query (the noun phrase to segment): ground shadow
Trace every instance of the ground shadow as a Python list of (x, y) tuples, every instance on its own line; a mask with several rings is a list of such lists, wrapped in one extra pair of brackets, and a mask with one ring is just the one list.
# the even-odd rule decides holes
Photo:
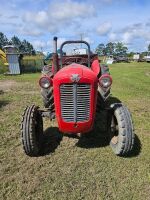
[(108, 124), (107, 117), (108, 119), (108, 111), (104, 110), (100, 110), (100, 111), (96, 113), (94, 127), (92, 131), (88, 133), (86, 133), (81, 136), (76, 144), (76, 146), (80, 147), (81, 148), (93, 148), (104, 147), (108, 145), (109, 145), (109, 141)]
[(83, 136), (80, 138), (79, 139), (77, 143), (76, 144), (77, 147), (89, 149), (90, 148), (95, 148), (104, 147), (109, 145), (109, 141), (107, 137), (100, 137), (96, 136), (92, 133), (89, 133), (89, 135)]
[(0, 100), (0, 109), (10, 103), (8, 102), (10, 101), (4, 100)]
[(51, 127), (47, 128), (44, 132), (44, 135), (42, 145), (42, 151), (40, 153), (41, 156), (47, 155), (51, 153), (55, 152), (55, 151), (59, 145), (61, 141), (63, 136), (62, 135), (59, 131), (57, 127)]
[(4, 94), (4, 91), (2, 90), (0, 90), (0, 95)]
[[(8, 104), (10, 102), (7, 100), (0, 100), (0, 109)], [(2, 90), (0, 90), (0, 95), (3, 95), (4, 93), (4, 91)]]
[[(95, 122), (95, 126), (93, 131), (80, 137), (76, 145), (77, 146), (81, 148), (95, 148), (108, 146), (110, 143), (109, 126), (110, 126), (109, 122), (110, 112), (111, 112), (109, 109), (107, 110), (100, 109), (96, 114)], [(141, 151), (141, 143), (137, 135), (135, 135), (134, 145), (132, 150), (128, 155), (124, 156), (129, 158), (131, 157), (135, 157), (139, 155)], [(107, 103), (107, 108), (109, 108), (111, 104), (122, 103), (118, 98), (114, 97), (110, 97)]]
[[(10, 103), (9, 102), (8, 100), (0, 100), (0, 109)], [(4, 93), (4, 91), (2, 90), (0, 90), (0, 95), (3, 95)]]
[[(73, 138), (77, 138), (79, 139), (77, 143), (76, 144), (77, 147), (84, 148), (88, 148), (86, 149), (93, 148), (98, 148), (108, 146), (110, 142), (109, 132), (108, 125), (108, 119), (110, 110), (100, 109), (100, 111), (96, 113), (95, 124), (93, 131), (90, 132), (82, 135), (80, 137), (72, 134), (65, 135), (65, 136)], [(47, 155), (55, 151), (59, 145), (63, 137), (63, 136), (59, 131), (57, 127), (48, 127), (44, 132), (44, 138), (42, 148), (41, 156)], [(134, 157), (138, 156), (140, 154), (142, 145), (137, 135), (135, 135), (135, 139), (133, 148), (129, 155), (125, 156), (126, 158)], [(121, 103), (121, 102), (118, 98), (114, 97), (110, 97), (108, 104), (109, 105), (116, 103)]]
[[(89, 149), (90, 148), (97, 148), (104, 147), (109, 145), (110, 141), (109, 137), (100, 137), (102, 136), (98, 137), (97, 135), (94, 135), (93, 133), (88, 136), (88, 135), (85, 136), (80, 138), (76, 144), (77, 147)], [(128, 154), (123, 156), (123, 157), (128, 158), (137, 157), (141, 152), (142, 146), (140, 141), (137, 135), (135, 135), (134, 144), (132, 151)], [(102, 134), (107, 134), (108, 133), (104, 133)], [(99, 133), (101, 134), (103, 133)]]

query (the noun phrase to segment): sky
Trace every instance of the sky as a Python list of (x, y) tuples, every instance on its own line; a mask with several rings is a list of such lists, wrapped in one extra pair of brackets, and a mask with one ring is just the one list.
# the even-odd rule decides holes
[(8, 0), (10, 1), (0, 0), (1, 5), (0, 8), (0, 32), (2, 32), (9, 38), (15, 35), (22, 39), (26, 39), (31, 42), (36, 50), (52, 51), (52, 40), (54, 36), (58, 36), (58, 47), (64, 40), (73, 40), (82, 38), (90, 43), (92, 49), (94, 50), (98, 44), (103, 43), (105, 44), (109, 42), (123, 42), (128, 47), (129, 51), (134, 51), (139, 52), (146, 51), (148, 44), (150, 44), (150, 0)]

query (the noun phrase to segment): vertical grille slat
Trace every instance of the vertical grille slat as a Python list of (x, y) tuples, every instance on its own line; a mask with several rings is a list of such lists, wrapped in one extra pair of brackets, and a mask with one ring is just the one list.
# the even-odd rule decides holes
[(60, 94), (61, 108), (61, 112), (63, 120), (67, 122), (81, 122), (89, 120), (90, 114), (90, 97), (91, 89), (90, 84), (82, 84), (74, 83), (72, 84), (62, 84), (60, 87)]

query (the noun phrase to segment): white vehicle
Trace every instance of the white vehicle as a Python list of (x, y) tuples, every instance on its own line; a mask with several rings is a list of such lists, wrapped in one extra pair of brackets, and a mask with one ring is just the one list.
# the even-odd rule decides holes
[(106, 64), (113, 64), (114, 60), (113, 55), (110, 55), (110, 56), (106, 58)]
[(74, 49), (73, 54), (74, 55), (78, 55), (76, 54), (81, 55), (86, 55), (87, 53), (87, 49), (83, 48), (78, 48), (80, 49)]
[(136, 61), (138, 61), (140, 58), (140, 54), (134, 54), (133, 56), (133, 60)]
[(148, 55), (144, 57), (146, 61), (146, 62), (150, 62), (150, 51), (146, 54)]

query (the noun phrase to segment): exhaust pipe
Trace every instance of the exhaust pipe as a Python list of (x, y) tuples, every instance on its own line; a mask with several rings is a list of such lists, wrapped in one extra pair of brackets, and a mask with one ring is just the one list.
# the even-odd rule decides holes
[(54, 47), (53, 52), (53, 62), (54, 70), (54, 74), (56, 74), (59, 69), (58, 60), (57, 47), (57, 37), (54, 37), (53, 40), (53, 49)]
[(54, 48), (53, 53), (56, 53), (57, 55), (57, 37), (54, 37), (53, 40), (53, 46)]

